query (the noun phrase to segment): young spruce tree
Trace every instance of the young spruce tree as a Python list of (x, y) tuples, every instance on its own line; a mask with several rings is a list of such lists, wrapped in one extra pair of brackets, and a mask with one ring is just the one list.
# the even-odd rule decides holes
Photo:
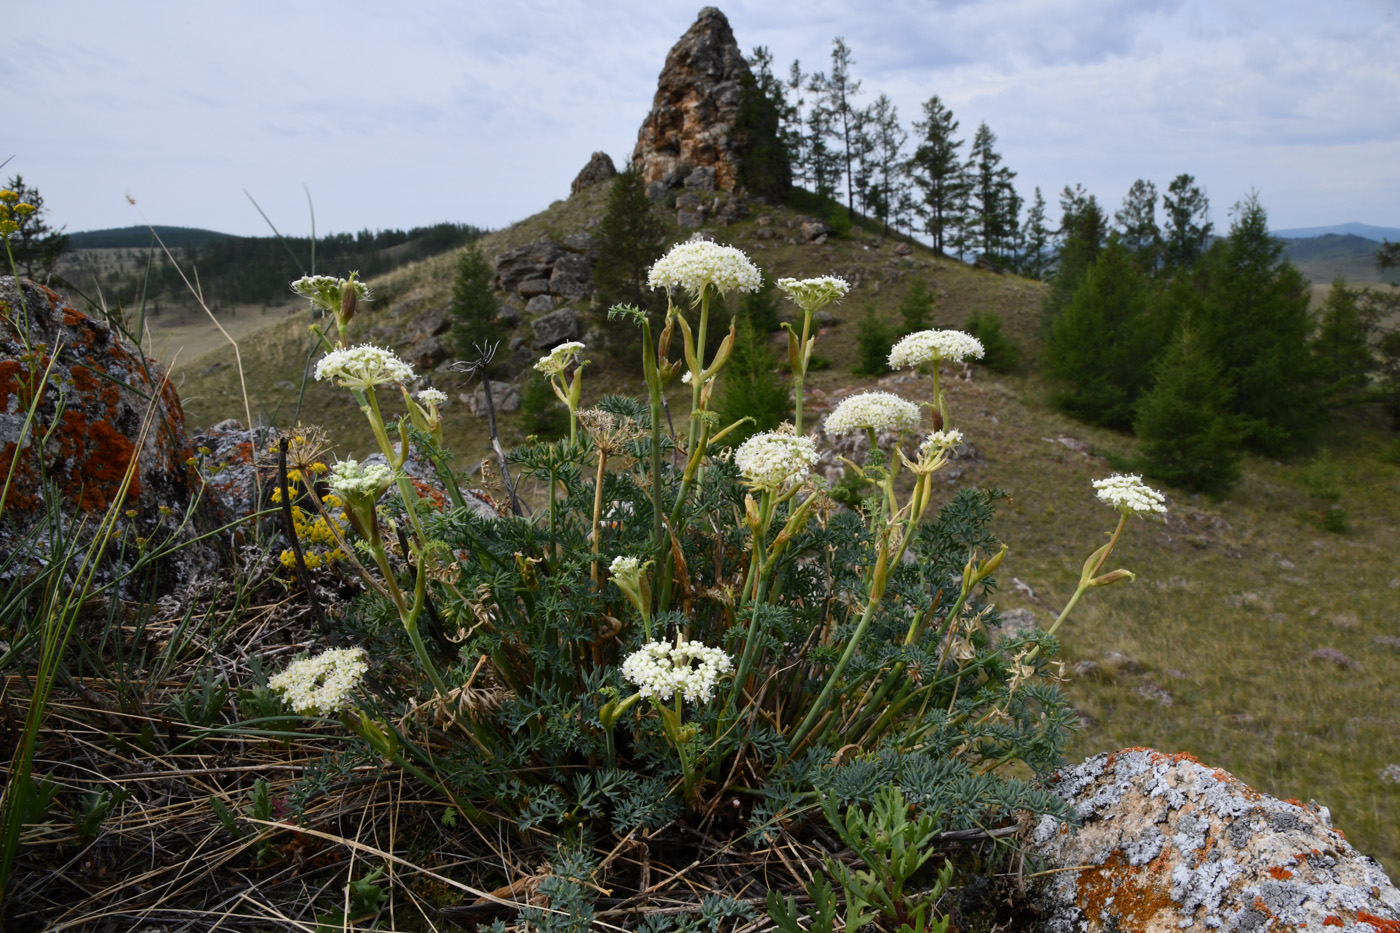
[(736, 333), (733, 351), (723, 372), (721, 390), (717, 408), (721, 424), (725, 426), (746, 416), (755, 419), (736, 430), (728, 443), (735, 446), (754, 434), (773, 430), (792, 417), (791, 389), (778, 376), (779, 363), (764, 332), (754, 326), (748, 315), (740, 314), (736, 321)]
[(452, 321), (451, 342), (456, 357), (461, 360), (474, 360), (499, 338), (499, 329), (495, 321), (498, 306), (492, 288), (493, 270), (477, 244), (472, 243), (462, 251), (457, 267), (449, 310)]
[(1188, 328), (1183, 328), (1156, 368), (1155, 386), (1139, 403), (1135, 428), (1141, 447), (1146, 474), (1178, 488), (1218, 495), (1224, 494), (1240, 477), (1240, 434), (1230, 413), (1231, 391), (1222, 379), (1221, 365)]

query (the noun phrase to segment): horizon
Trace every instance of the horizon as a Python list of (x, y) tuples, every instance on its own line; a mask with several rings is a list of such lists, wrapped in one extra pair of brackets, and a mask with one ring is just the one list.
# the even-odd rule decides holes
[[(319, 231), (405, 228), (452, 221), (498, 230), (566, 197), (573, 177), (597, 149), (624, 165), (650, 105), (667, 52), (694, 21), (701, 4), (666, 1), (638, 9), (616, 1), (577, 11), (540, 4), (508, 10), (422, 3), (407, 17), (367, 4), (286, 9), (264, 2), (230, 11), (151, 4), (138, 13), (76, 0), (15, 11), (16, 32), (30, 37), (0, 67), (23, 109), (4, 174), (20, 174), (44, 196), (51, 223), (73, 232), (153, 223), (261, 237), (270, 231), (243, 192), (247, 189), (284, 235), (309, 235), (308, 185)], [(1256, 189), (1275, 229), (1339, 226), (1337, 221), (1400, 228), (1400, 114), (1375, 111), (1372, 102), (1400, 97), (1400, 71), (1391, 52), (1400, 36), (1400, 14), (1375, 2), (1276, 6), (1247, 0), (1224, 9), (1189, 0), (1057, 6), (1038, 0), (928, 5), (896, 0), (858, 7), (838, 0), (803, 6), (803, 17), (748, 0), (722, 5), (744, 54), (766, 45), (781, 76), (795, 57), (807, 72), (828, 67), (831, 39), (843, 35), (853, 52), (864, 105), (886, 92), (907, 127), (934, 93), (952, 108), (964, 140), (986, 121), (1027, 203), (1038, 185), (1056, 219), (1060, 189), (1081, 182), (1112, 215), (1135, 178), (1151, 179), (1161, 192), (1177, 173), (1192, 173), (1211, 199), (1211, 221), (1226, 230), (1230, 206)], [(342, 58), (312, 54), (324, 48), (350, 49)]]

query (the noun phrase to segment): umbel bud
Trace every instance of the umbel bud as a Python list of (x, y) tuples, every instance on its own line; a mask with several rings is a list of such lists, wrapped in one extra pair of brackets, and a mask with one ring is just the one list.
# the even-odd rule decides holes
[(357, 305), (357, 292), (353, 278), (345, 282), (342, 288), (341, 303), (339, 322), (341, 326), (348, 324), (354, 317)]

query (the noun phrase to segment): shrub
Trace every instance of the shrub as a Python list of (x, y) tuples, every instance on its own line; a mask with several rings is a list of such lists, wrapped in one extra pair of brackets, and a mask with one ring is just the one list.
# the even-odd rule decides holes
[(970, 317), (964, 327), (965, 331), (980, 340), (984, 348), (984, 355), (981, 361), (988, 369), (1000, 373), (1007, 373), (1015, 370), (1020, 360), (1020, 348), (1003, 333), (1001, 319), (993, 312), (979, 312)]
[(857, 375), (868, 376), (877, 376), (889, 373), (888, 357), (894, 342), (894, 335), (891, 327), (878, 317), (873, 307), (868, 307), (859, 324), (856, 335), (857, 352), (856, 363), (851, 372)]

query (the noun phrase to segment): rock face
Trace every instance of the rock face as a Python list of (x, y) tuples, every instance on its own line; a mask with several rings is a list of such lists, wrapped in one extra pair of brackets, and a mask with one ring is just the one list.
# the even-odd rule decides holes
[(545, 239), (510, 250), (495, 257), (493, 287), (527, 300), (544, 295), (570, 300), (589, 298), (593, 291), (592, 265), (596, 255), (596, 248), (592, 238), (584, 233), (565, 237), (561, 243)]
[(583, 189), (600, 182), (608, 181), (617, 175), (617, 170), (613, 161), (607, 153), (599, 151), (593, 153), (589, 161), (573, 180), (570, 191), (571, 195), (576, 194)]
[(1164, 754), (1150, 749), (1131, 749), (1093, 758), (1060, 774), (1052, 788), (1072, 803), (1084, 821), (1077, 833), (1048, 816), (1024, 834), (1027, 852), (1054, 872), (1038, 876), (1030, 892), (1045, 919), (1040, 928), (1048, 933), (1084, 931), (1162, 932), (1219, 930), (1223, 933), (1300, 929), (1387, 933), (1400, 928), (1400, 893), (1375, 861), (1357, 852), (1331, 824), (1328, 811), (1314, 803), (1303, 806), (1261, 794), (1222, 770), (1208, 768), (1189, 756)]
[(739, 112), (744, 84), (753, 79), (725, 15), (714, 7), (705, 7), (691, 27), (668, 53), (651, 110), (641, 126), (632, 163), (656, 200), (671, 188), (682, 187), (692, 190), (735, 189), (743, 147), (733, 130)]
[[(36, 562), (50, 558), (45, 547), (25, 538), (54, 508), (64, 530), (76, 532), (80, 546), (91, 540), (105, 514), (115, 505), (119, 518), (98, 579), (110, 580), (131, 568), (138, 553), (184, 545), (172, 559), (160, 560), (161, 589), (188, 582), (214, 569), (218, 556), (209, 545), (188, 543), (201, 532), (218, 526), (217, 510), (200, 497), (201, 479), (187, 461), (194, 457), (177, 392), (160, 367), (104, 323), (85, 316), (52, 291), (27, 280), (0, 277), (0, 474), (15, 470), (1, 505), (0, 553), (19, 553), (30, 558), (11, 565), (11, 572), (24, 572)], [(133, 459), (137, 466), (123, 495), (122, 484)], [(25, 425), (35, 397), (34, 421)], [(47, 436), (41, 448), (35, 439)]]

